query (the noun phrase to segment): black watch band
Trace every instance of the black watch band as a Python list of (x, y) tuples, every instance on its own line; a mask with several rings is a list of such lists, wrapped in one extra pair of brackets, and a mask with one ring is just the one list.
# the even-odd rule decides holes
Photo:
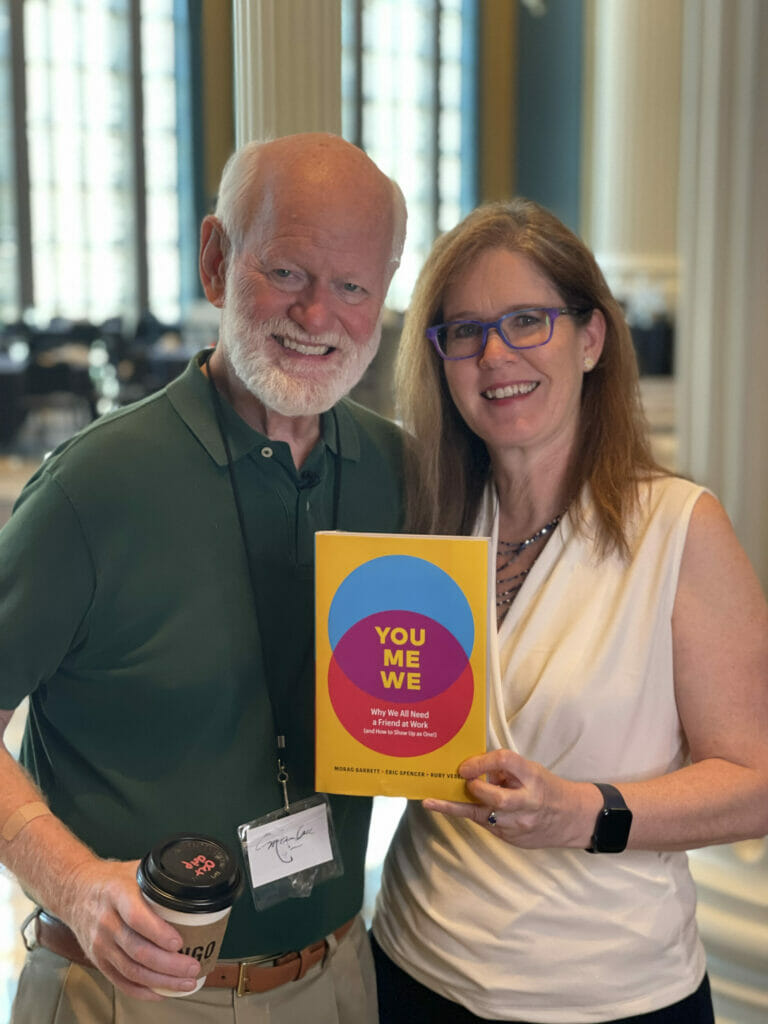
[(632, 820), (632, 814), (618, 789), (611, 784), (603, 783), (594, 783), (603, 795), (604, 805), (597, 817), (590, 845), (586, 851), (592, 853), (620, 853), (625, 849), (628, 841)]

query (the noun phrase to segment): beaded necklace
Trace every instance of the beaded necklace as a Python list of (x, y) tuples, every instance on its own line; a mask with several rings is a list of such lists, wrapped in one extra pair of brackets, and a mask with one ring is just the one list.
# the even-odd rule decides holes
[[(565, 509), (529, 537), (523, 540), (512, 542), (499, 539), (498, 544), (496, 578), (497, 576), (497, 591), (496, 602), (497, 608), (502, 609), (511, 604), (514, 598), (522, 586), (525, 579), (531, 570), (532, 566), (506, 577), (501, 575), (526, 550), (532, 545), (546, 537), (556, 529), (564, 514)], [(499, 591), (498, 587), (504, 584), (513, 584), (506, 589)]]

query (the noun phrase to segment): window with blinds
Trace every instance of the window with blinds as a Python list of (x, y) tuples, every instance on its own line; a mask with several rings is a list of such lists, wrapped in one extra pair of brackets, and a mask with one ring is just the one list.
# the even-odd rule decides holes
[(0, 302), (4, 319), (44, 323), (55, 317), (97, 323), (114, 316), (134, 320), (148, 310), (164, 322), (175, 322), (180, 316), (187, 253), (180, 246), (185, 221), (194, 217), (189, 180), (192, 176), (191, 151), (183, 145), (190, 132), (185, 70), (189, 60), (187, 5), (176, 0), (0, 0), (0, 95), (2, 99), (0, 177)]
[(342, 119), (344, 136), (362, 147), (403, 189), (409, 210), (408, 235), (402, 263), (389, 294), (388, 305), (401, 310), (407, 306), (414, 281), (436, 235), (454, 225), (477, 202), (476, 92), (477, 0), (342, 0)]

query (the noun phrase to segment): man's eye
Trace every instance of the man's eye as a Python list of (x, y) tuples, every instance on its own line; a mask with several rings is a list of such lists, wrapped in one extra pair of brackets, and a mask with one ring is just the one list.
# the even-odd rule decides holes
[(353, 294), (359, 293), (363, 289), (359, 285), (352, 282), (344, 282), (343, 286), (343, 290), (348, 293)]
[(302, 274), (298, 270), (281, 267), (275, 267), (269, 270), (269, 278), (275, 285), (281, 288), (286, 288), (293, 291), (301, 288), (304, 279)]

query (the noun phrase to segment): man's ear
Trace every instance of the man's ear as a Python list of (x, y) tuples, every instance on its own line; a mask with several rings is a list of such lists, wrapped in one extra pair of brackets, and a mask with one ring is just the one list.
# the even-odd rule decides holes
[(200, 278), (208, 301), (218, 309), (224, 305), (225, 295), (227, 238), (221, 223), (215, 216), (209, 215), (204, 218), (201, 227), (199, 265)]

